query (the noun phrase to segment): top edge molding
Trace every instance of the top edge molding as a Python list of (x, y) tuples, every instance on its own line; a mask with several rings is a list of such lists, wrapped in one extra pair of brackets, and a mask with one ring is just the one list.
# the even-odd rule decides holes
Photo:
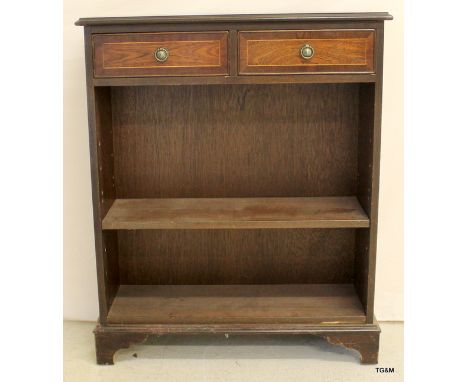
[(74, 23), (78, 26), (98, 26), (121, 25), (165, 24), (184, 23), (225, 23), (248, 22), (296, 22), (319, 21), (375, 21), (392, 20), (394, 17), (387, 12), (366, 12), (362, 13), (313, 13), (291, 14), (265, 14), (209, 15), (191, 16), (187, 15), (181, 16), (152, 16), (130, 17), (111, 17), (81, 18)]

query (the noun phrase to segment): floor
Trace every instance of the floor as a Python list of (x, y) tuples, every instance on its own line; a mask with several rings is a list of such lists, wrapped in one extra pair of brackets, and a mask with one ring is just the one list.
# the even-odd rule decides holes
[[(224, 336), (172, 336), (149, 340), (156, 346), (138, 345), (118, 351), (114, 357), (115, 366), (97, 366), (95, 362), (93, 331), (95, 324), (87, 322), (74, 322), (66, 321), (64, 325), (64, 382), (110, 381), (114, 382), (127, 381), (135, 382), (144, 381), (184, 382), (239, 381), (291, 381), (298, 382), (305, 381), (332, 382), (403, 381), (403, 323), (380, 323), (382, 330), (380, 344), (379, 365), (360, 365), (357, 354), (338, 346), (329, 345), (326, 341), (318, 338), (293, 336), (258, 336), (254, 337)], [(377, 372), (376, 366), (383, 368), (395, 368), (393, 373)]]

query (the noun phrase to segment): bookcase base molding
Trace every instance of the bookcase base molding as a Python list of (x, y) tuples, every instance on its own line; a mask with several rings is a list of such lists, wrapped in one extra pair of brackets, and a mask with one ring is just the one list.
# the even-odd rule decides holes
[(232, 325), (142, 325), (120, 326), (104, 326), (98, 325), (94, 331), (95, 336), (97, 364), (102, 365), (114, 365), (113, 355), (120, 349), (126, 349), (133, 345), (144, 343), (151, 337), (159, 337), (163, 335), (178, 334), (197, 335), (195, 334), (244, 335), (266, 334), (271, 335), (277, 334), (284, 335), (311, 335), (321, 337), (327, 340), (330, 344), (342, 346), (358, 353), (361, 364), (378, 364), (378, 359), (380, 328), (376, 321), (374, 324), (350, 325), (346, 326), (304, 325), (277, 325), (273, 324), (251, 325), (246, 324)]
[(384, 21), (392, 18), (386, 13), (345, 13), (337, 14), (259, 15), (100, 18), (79, 19), (76, 24), (84, 26), (91, 172), (100, 318), (95, 332), (97, 364), (113, 364), (114, 352), (155, 336), (175, 334), (283, 334), (314, 335), (358, 352), (362, 363), (377, 363), (380, 330), (374, 315), (374, 296), (378, 207)]

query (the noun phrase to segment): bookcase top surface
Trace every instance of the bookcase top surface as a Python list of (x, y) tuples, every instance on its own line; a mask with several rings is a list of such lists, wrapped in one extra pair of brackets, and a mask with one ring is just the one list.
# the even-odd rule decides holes
[(151, 16), (129, 17), (109, 17), (81, 18), (75, 22), (75, 25), (82, 26), (124, 25), (135, 24), (160, 24), (183, 23), (218, 23), (241, 22), (296, 22), (319, 21), (374, 21), (391, 20), (394, 18), (387, 12), (358, 12), (354, 13), (311, 13), (289, 14), (243, 14), (221, 15), (192, 15), (170, 16)]

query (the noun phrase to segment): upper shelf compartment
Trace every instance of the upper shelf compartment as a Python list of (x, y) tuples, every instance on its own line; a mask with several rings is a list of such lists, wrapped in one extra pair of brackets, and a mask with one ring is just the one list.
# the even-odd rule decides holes
[(117, 199), (103, 220), (102, 229), (250, 229), (273, 228), (360, 228), (369, 227), (369, 220), (355, 197), (300, 197), (298, 198), (201, 198), (179, 199)]

